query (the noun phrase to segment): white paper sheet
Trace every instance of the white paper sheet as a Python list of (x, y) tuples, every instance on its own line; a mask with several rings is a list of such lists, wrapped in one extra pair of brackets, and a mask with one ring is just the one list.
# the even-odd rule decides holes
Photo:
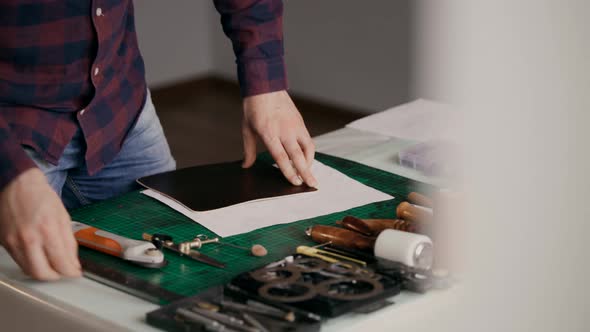
[(342, 211), (375, 202), (393, 199), (393, 197), (360, 183), (333, 169), (315, 160), (312, 170), (319, 183), (319, 190), (307, 193), (285, 196), (245, 203), (205, 212), (199, 212), (193, 211), (170, 199), (152, 190), (146, 190), (141, 193), (158, 200), (211, 230), (220, 236), (224, 237), (244, 233), (268, 226), (287, 223)]
[(382, 135), (423, 142), (431, 140), (455, 140), (457, 123), (460, 119), (457, 112), (448, 105), (423, 99), (419, 99), (412, 102), (391, 108), (387, 110), (363, 118), (350, 123), (345, 127), (371, 132)]

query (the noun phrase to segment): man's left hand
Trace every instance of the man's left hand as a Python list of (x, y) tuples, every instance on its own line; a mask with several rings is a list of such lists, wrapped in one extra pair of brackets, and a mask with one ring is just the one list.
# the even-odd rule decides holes
[(303, 180), (308, 186), (317, 187), (318, 184), (311, 171), (311, 166), (314, 159), (315, 147), (301, 116), (286, 90), (246, 97), (243, 101), (244, 115), (242, 125), (242, 129), (244, 148), (244, 158), (243, 167), (247, 168), (253, 165), (256, 159), (256, 144), (258, 137), (264, 143), (285, 177), (294, 185), (301, 185)]

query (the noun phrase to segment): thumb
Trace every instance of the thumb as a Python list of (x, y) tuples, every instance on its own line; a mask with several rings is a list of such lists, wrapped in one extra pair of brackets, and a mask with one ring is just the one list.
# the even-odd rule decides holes
[(242, 164), (242, 168), (247, 168), (251, 167), (254, 163), (256, 159), (256, 135), (249, 126), (245, 125), (242, 130), (243, 138), (244, 160)]

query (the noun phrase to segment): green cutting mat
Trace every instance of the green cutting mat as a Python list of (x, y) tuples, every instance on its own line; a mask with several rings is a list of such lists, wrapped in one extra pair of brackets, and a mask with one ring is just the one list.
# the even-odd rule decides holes
[[(138, 267), (111, 256), (81, 248), (80, 256), (128, 273), (175, 293), (186, 296), (194, 295), (210, 287), (228, 282), (235, 276), (241, 273), (292, 254), (298, 245), (313, 245), (303, 233), (307, 227), (316, 224), (331, 224), (347, 215), (353, 215), (364, 218), (395, 218), (395, 208), (418, 183), (406, 178), (347, 160), (318, 153), (316, 159), (365, 184), (395, 197), (393, 200), (371, 204), (341, 212), (287, 224), (273, 226), (238, 235), (224, 238), (225, 242), (247, 247), (257, 243), (265, 246), (270, 253), (264, 257), (254, 257), (242, 250), (216, 244), (208, 244), (203, 247), (202, 252), (227, 264), (225, 269), (215, 268), (177, 255), (169, 251), (165, 253), (170, 265), (159, 270)], [(141, 239), (142, 233), (162, 233), (172, 235), (175, 241), (187, 241), (199, 234), (205, 234), (211, 237), (215, 234), (165, 205), (136, 191), (122, 196), (70, 211), (72, 219), (130, 238)], [(272, 162), (268, 155), (261, 155), (258, 162)], [(232, 222), (232, 220), (220, 220), (220, 222)]]

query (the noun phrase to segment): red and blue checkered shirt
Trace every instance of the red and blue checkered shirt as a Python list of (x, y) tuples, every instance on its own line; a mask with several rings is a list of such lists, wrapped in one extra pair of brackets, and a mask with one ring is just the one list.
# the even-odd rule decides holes
[[(143, 61), (138, 48), (135, 30), (132, 0), (0, 0), (0, 190), (19, 174), (35, 165), (21, 147), (29, 146), (41, 154), (46, 161), (55, 165), (78, 128), (82, 130), (86, 144), (85, 160), (90, 174), (94, 174), (114, 159), (135, 122), (146, 98), (146, 86)], [(231, 40), (237, 60), (238, 77), (243, 97), (247, 96), (286, 89), (286, 77), (283, 57), (282, 16), (283, 6), (281, 0), (214, 0), (215, 5), (220, 14), (224, 32)], [(171, 6), (174, 2), (162, 2), (162, 6)]]

